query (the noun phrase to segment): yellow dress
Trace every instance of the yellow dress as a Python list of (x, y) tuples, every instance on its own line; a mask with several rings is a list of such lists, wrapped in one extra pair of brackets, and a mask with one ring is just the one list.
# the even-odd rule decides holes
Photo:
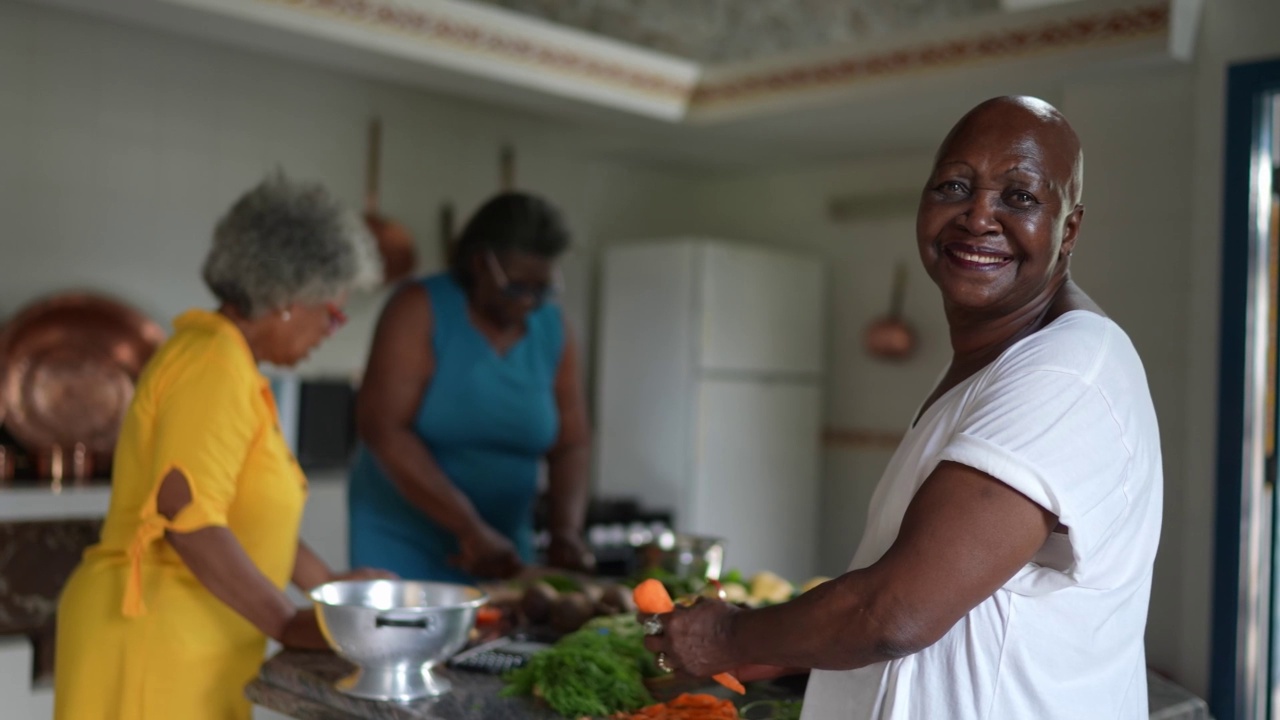
[[(55, 676), (55, 720), (226, 720), (250, 718), (251, 708), (242, 691), (262, 663), (266, 636), (204, 589), (164, 538), (165, 529), (187, 532), (209, 526), (227, 526), (262, 573), (282, 590), (291, 577), (296, 556), (299, 525), (307, 491), (305, 478), (280, 433), (270, 389), (239, 330), (220, 314), (192, 309), (175, 320), (175, 332), (144, 369), (121, 431), (114, 459), (111, 502), (99, 544), (87, 550), (60, 598)], [(155, 511), (159, 481), (174, 467), (188, 478), (193, 499), (171, 522)]]

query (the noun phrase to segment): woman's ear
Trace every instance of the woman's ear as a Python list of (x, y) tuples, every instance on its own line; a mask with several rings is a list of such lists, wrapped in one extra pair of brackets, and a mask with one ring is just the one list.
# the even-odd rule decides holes
[(1075, 243), (1082, 224), (1085, 212), (1085, 208), (1084, 204), (1077, 204), (1073, 210), (1067, 217), (1064, 224), (1064, 232), (1061, 247), (1061, 251), (1063, 255), (1069, 255), (1073, 252)]

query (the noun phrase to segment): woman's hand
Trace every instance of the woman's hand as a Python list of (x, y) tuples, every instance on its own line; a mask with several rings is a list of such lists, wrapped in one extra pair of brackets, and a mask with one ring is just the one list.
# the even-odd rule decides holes
[(329, 649), (329, 645), (324, 638), (319, 626), (315, 610), (311, 608), (299, 609), (284, 625), (279, 641), (285, 648), (308, 650), (322, 650)]
[(510, 540), (486, 523), (481, 522), (469, 532), (458, 537), (460, 552), (451, 562), (465, 572), (476, 577), (506, 579), (516, 575), (522, 570), (522, 564), (514, 545)]
[(596, 566), (596, 560), (581, 537), (576, 534), (553, 534), (550, 543), (547, 554), (547, 562), (549, 566), (573, 571), (590, 573), (594, 571)]
[[(676, 607), (675, 611), (656, 616), (661, 623), (661, 633), (644, 638), (646, 648), (655, 653), (663, 653), (667, 670), (678, 670), (697, 677), (706, 677), (739, 668), (740, 660), (734, 651), (731, 633), (732, 617), (740, 611), (736, 606), (718, 600), (703, 598), (690, 607)], [(756, 674), (758, 668), (763, 666), (753, 666), (752, 672)], [(642, 621), (653, 616), (642, 616)]]

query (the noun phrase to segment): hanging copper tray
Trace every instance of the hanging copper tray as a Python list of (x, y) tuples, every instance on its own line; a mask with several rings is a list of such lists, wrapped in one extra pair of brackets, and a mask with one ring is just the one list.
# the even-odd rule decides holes
[(135, 382), (147, 360), (164, 339), (164, 332), (158, 325), (134, 309), (113, 299), (86, 293), (57, 295), (26, 307), (0, 331), (0, 405), (6, 408), (5, 426), (31, 452), (44, 453), (55, 447), (70, 449), (82, 444), (91, 453), (106, 455), (113, 451), (122, 420), (132, 398)]

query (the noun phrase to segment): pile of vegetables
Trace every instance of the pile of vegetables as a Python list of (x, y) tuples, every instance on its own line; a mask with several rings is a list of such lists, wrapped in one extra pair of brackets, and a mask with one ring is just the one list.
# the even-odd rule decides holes
[[(798, 588), (772, 572), (759, 572), (747, 579), (733, 569), (719, 582), (676, 577), (657, 569), (633, 579), (635, 590), (620, 584), (550, 574), (526, 586), (519, 600), (520, 613), (531, 623), (549, 625), (566, 634), (550, 648), (532, 656), (524, 666), (505, 675), (502, 696), (533, 696), (566, 718), (616, 718), (620, 720), (798, 720), (799, 701), (769, 700), (747, 704), (740, 712), (731, 701), (708, 695), (685, 694), (665, 703), (655, 703), (644, 681), (661, 675), (651, 654), (643, 647), (643, 630), (635, 613), (670, 612), (673, 595), (686, 604), (701, 593), (752, 607), (785, 602), (829, 579), (817, 576)], [(741, 694), (746, 689), (730, 674), (722, 673), (715, 680)]]
[(570, 718), (586, 716), (603, 717), (640, 708), (653, 700), (643, 682), (644, 678), (659, 675), (652, 656), (643, 646), (643, 631), (634, 614), (594, 618), (584, 627), (561, 638), (552, 648), (533, 655), (527, 664), (503, 676), (507, 684), (500, 693), (505, 696), (531, 696), (542, 699), (555, 711)]
[(702, 589), (701, 593), (713, 597), (719, 596), (729, 602), (751, 607), (758, 607), (786, 602), (831, 579), (823, 576), (813, 577), (798, 588), (789, 581), (769, 571), (761, 571), (746, 579), (738, 570), (729, 570), (718, 583), (713, 583)]
[(634, 612), (630, 590), (625, 586), (615, 583), (580, 580), (558, 575), (548, 575), (528, 585), (521, 596), (520, 611), (533, 624), (546, 624), (563, 633), (570, 633), (576, 631), (592, 618)]
[(731, 701), (708, 694), (694, 694), (684, 693), (667, 702), (649, 705), (632, 712), (615, 714), (612, 720), (799, 720), (802, 704), (801, 700), (763, 700), (750, 703), (739, 710)]
[(614, 720), (737, 720), (740, 716), (738, 710), (731, 701), (708, 694), (694, 694), (684, 693), (665, 703), (652, 704), (629, 713), (621, 713), (614, 716)]

